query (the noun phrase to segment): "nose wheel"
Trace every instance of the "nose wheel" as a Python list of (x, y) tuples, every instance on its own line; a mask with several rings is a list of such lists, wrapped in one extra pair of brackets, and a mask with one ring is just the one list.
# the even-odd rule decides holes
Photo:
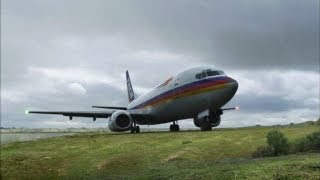
[(200, 126), (202, 132), (203, 131), (211, 131), (212, 130), (212, 126), (208, 117), (205, 117), (202, 122)]
[(176, 124), (175, 120), (171, 126), (170, 124), (170, 131), (173, 132), (177, 132), (181, 129), (179, 129), (179, 125), (177, 124)]

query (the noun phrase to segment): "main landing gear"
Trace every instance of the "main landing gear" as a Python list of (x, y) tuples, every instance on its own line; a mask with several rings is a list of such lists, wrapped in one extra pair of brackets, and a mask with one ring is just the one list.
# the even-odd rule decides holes
[(133, 122), (133, 126), (131, 126), (130, 131), (130, 133), (140, 133), (140, 127), (135, 124), (137, 123)]
[(174, 120), (172, 125), (170, 125), (170, 131), (173, 132), (178, 132), (179, 130), (179, 125), (177, 124), (176, 123)]

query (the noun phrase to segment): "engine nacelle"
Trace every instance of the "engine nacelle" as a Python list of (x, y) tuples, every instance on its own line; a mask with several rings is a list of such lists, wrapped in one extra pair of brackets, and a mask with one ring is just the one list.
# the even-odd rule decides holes
[(205, 116), (200, 118), (196, 117), (194, 119), (194, 125), (197, 127), (201, 127), (202, 123), (210, 123), (211, 125), (211, 127), (215, 127), (219, 125), (220, 125), (221, 121), (221, 117), (219, 116), (212, 117), (208, 116)]
[(120, 132), (126, 131), (130, 130), (130, 129), (132, 125), (133, 121), (131, 117), (130, 113), (124, 110), (117, 110), (112, 114), (108, 123), (108, 126), (111, 131)]
[(217, 116), (212, 118), (211, 117), (210, 122), (213, 128), (214, 127), (219, 126), (221, 122), (221, 117), (219, 116)]

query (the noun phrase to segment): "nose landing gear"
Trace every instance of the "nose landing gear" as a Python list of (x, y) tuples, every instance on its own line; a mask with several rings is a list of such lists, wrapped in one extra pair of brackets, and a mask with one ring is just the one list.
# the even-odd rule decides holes
[(205, 116), (207, 117), (204, 117), (200, 126), (201, 131), (211, 131), (212, 129), (212, 123), (211, 125), (209, 117)]
[(172, 125), (170, 125), (170, 132), (178, 132), (179, 130), (179, 125), (177, 124), (176, 123), (174, 120)]

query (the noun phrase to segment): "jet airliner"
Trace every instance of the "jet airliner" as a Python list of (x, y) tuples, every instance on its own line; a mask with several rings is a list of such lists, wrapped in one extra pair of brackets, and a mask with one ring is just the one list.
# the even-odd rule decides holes
[(71, 121), (73, 117), (92, 117), (94, 122), (98, 118), (109, 118), (108, 126), (111, 131), (120, 132), (129, 131), (132, 133), (139, 133), (140, 129), (138, 125), (152, 125), (173, 122), (170, 126), (170, 131), (179, 131), (179, 126), (176, 121), (185, 119), (192, 118), (195, 126), (200, 128), (203, 131), (209, 131), (220, 124), (223, 111), (237, 109), (237, 107), (233, 108), (222, 108), (226, 103), (230, 101), (235, 94), (238, 88), (237, 81), (228, 76), (221, 70), (213, 66), (198, 66), (181, 72), (165, 81), (160, 85), (151, 91), (143, 95), (138, 96), (134, 93), (128, 71), (126, 71), (127, 88), (129, 103), (126, 107), (102, 106), (91, 106), (94, 108), (103, 108), (103, 111), (27, 111), (27, 113), (48, 114), (52, 114), (68, 116)]

